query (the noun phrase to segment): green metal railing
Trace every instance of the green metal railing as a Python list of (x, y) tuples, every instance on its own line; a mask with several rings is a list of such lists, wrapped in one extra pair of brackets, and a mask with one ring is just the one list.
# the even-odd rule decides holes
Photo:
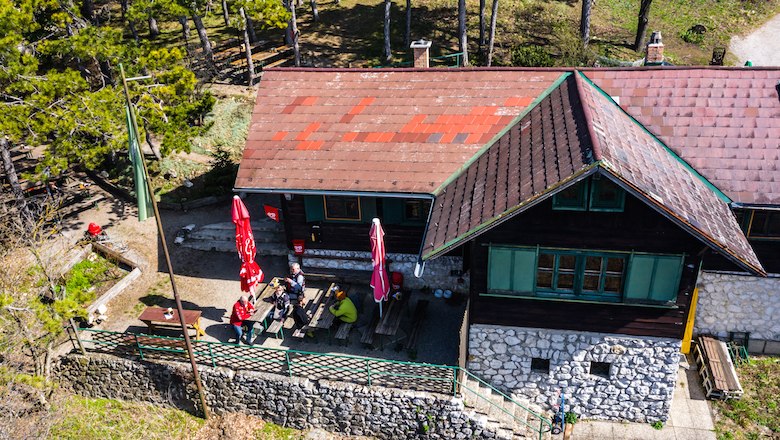
[[(290, 377), (303, 377), (314, 380), (322, 379), (349, 382), (371, 386), (380, 386), (455, 395), (469, 391), (505, 413), (517, 423), (538, 434), (540, 438), (552, 429), (551, 423), (544, 417), (525, 407), (465, 369), (455, 366), (400, 361), (338, 354), (330, 354), (206, 341), (192, 341), (194, 355), (197, 363), (203, 365), (278, 374)], [(186, 361), (187, 356), (183, 338), (92, 329), (68, 332), (72, 338), (80, 342), (79, 346), (88, 351), (109, 353), (122, 356), (136, 356), (143, 360)], [(458, 377), (468, 377), (509, 402), (527, 416), (528, 421), (489, 399), (478, 390), (472, 389)], [(538, 426), (529, 420), (539, 420)]]

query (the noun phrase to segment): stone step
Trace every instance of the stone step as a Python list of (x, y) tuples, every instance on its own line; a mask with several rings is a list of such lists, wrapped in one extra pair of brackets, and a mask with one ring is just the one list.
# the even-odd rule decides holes
[[(231, 222), (217, 223), (204, 225), (194, 230), (188, 235), (187, 239), (192, 240), (218, 240), (235, 241), (235, 225)], [(283, 228), (276, 223), (270, 220), (265, 221), (251, 222), (252, 229), (256, 242), (281, 242), (285, 241), (284, 232)]]

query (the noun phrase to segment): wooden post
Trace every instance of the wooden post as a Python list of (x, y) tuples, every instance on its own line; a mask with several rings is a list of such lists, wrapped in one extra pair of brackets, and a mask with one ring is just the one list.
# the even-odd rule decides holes
[(82, 354), (82, 355), (86, 355), (87, 354), (79, 335), (78, 329), (73, 318), (71, 318), (70, 321), (70, 325), (72, 330), (73, 330), (77, 343)]
[(686, 325), (682, 342), (681, 349), (681, 353), (686, 354), (690, 353), (690, 350), (696, 310), (698, 295), (698, 288), (694, 288), (686, 322)]
[[(201, 380), (184, 316), (183, 309), (174, 276), (172, 265), (162, 224), (156, 200), (154, 196), (155, 192), (149, 177), (146, 161), (143, 155), (139, 150), (139, 155), (142, 164), (147, 186), (152, 204), (156, 223), (173, 293), (179, 320), (182, 328), (185, 344), (192, 368), (194, 380), (199, 393), (200, 400), (203, 408), (204, 419), (209, 419), (210, 414)], [(138, 134), (138, 129), (134, 110), (130, 98), (123, 66), (120, 63), (120, 68), (125, 96), (129, 111), (132, 127)]]

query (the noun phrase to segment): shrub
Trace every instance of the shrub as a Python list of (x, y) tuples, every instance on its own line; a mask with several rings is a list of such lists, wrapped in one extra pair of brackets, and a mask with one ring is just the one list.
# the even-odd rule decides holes
[(536, 45), (531, 45), (527, 46), (515, 46), (511, 52), (511, 63), (513, 66), (528, 67), (551, 67), (555, 65), (554, 59), (552, 57), (543, 47)]

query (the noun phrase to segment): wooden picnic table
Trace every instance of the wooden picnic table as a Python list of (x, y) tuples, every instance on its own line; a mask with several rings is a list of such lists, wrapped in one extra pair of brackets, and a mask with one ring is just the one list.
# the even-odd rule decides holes
[[(398, 332), (403, 313), (409, 300), (410, 292), (404, 292), (400, 300), (391, 299), (385, 303), (385, 305), (382, 316), (376, 326), (375, 333), (380, 336), (380, 347), (384, 348), (386, 337), (395, 336)], [(396, 342), (406, 336), (404, 336), (395, 341)]]
[(254, 305), (255, 307), (255, 311), (249, 318), (245, 320), (251, 322), (253, 326), (256, 323), (263, 323), (276, 305), (274, 303), (266, 301), (266, 299), (271, 297), (276, 287), (275, 286), (282, 283), (283, 279), (279, 277), (274, 277), (267, 285), (257, 298)]
[[(168, 327), (173, 326), (180, 327), (181, 323), (177, 312), (174, 308), (173, 313), (170, 317), (166, 317), (167, 308), (158, 307), (147, 307), (138, 318), (140, 320), (146, 324), (149, 329), (150, 333), (154, 331), (157, 326), (164, 326)], [(198, 310), (183, 310), (184, 320), (186, 326), (195, 330), (195, 339), (197, 339), (205, 334), (200, 324), (200, 320), (202, 312)]]
[[(330, 312), (329, 307), (335, 303), (335, 290), (336, 284), (332, 283), (327, 290), (322, 293), (317, 300), (316, 305), (316, 309), (314, 309), (312, 317), (307, 327), (311, 329), (330, 329), (333, 323), (335, 316)], [(344, 288), (345, 292), (349, 289), (348, 288)]]

